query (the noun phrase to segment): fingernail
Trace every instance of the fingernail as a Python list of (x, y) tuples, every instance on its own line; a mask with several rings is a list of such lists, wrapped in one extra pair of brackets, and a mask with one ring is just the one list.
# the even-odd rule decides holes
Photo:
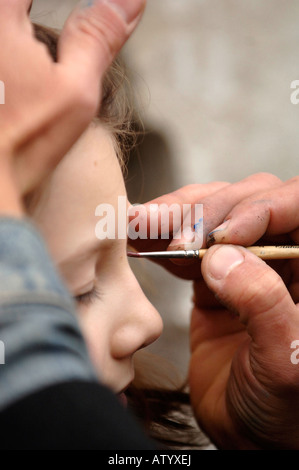
[(216, 243), (218, 238), (216, 234), (219, 232), (222, 232), (228, 227), (230, 220), (227, 220), (224, 222), (212, 231), (207, 235), (207, 246), (209, 247), (215, 243)]
[(222, 231), (226, 229), (228, 227), (230, 220), (227, 220), (224, 222), (208, 234), (208, 238), (209, 237), (213, 236), (216, 232)]
[(210, 276), (216, 280), (220, 280), (225, 278), (234, 268), (244, 262), (244, 257), (242, 253), (238, 249), (231, 246), (221, 246), (214, 252), (209, 260), (208, 265), (208, 272)]
[(145, 6), (145, 2), (140, 0), (106, 0), (108, 4), (109, 3), (119, 12), (128, 24), (132, 23), (142, 12)]
[(181, 240), (183, 240), (187, 242), (188, 243), (192, 243), (194, 241), (195, 237), (195, 232), (190, 228), (192, 227), (185, 227), (183, 231)]
[(77, 6), (80, 8), (87, 8), (92, 6), (94, 2), (94, 0), (81, 0), (79, 1)]
[(174, 250), (183, 250), (190, 249), (190, 245), (191, 247), (194, 242), (196, 233), (192, 231), (191, 227), (185, 227), (182, 233), (180, 231), (175, 234), (172, 241), (169, 246), (169, 249)]
[(113, 9), (117, 11), (117, 13), (123, 17), (125, 21), (129, 24), (135, 20), (142, 12), (145, 7), (145, 1), (139, 0), (79, 0), (78, 7), (83, 9), (91, 7), (98, 4), (103, 4), (110, 5)]

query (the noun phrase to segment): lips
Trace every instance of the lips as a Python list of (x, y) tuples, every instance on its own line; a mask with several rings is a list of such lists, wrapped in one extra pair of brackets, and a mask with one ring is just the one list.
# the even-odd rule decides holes
[(127, 407), (128, 405), (128, 399), (126, 395), (126, 392), (130, 386), (134, 379), (135, 374), (134, 369), (132, 369), (131, 374), (131, 379), (128, 383), (127, 381), (127, 385), (120, 389), (119, 390), (118, 394), (117, 392), (117, 398), (118, 396), (119, 400), (124, 407)]
[(123, 392), (119, 394), (118, 393), (118, 397), (121, 403), (124, 407), (127, 407), (128, 401), (125, 393)]

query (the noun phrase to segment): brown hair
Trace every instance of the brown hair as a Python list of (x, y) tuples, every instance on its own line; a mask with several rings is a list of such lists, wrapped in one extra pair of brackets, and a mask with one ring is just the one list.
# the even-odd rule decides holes
[[(139, 351), (135, 356), (136, 378), (126, 393), (128, 397), (130, 407), (136, 416), (146, 428), (150, 436), (160, 442), (162, 446), (176, 449), (201, 447), (204, 443), (202, 437), (194, 420), (190, 405), (189, 394), (185, 392), (185, 385), (178, 386), (178, 380), (175, 373), (169, 373), (169, 363), (161, 369), (161, 360), (143, 351)], [(137, 141), (137, 129), (142, 128), (139, 118), (137, 126), (134, 101), (129, 82), (127, 78), (124, 63), (118, 58), (112, 64), (104, 77), (103, 84), (102, 100), (97, 119), (111, 130), (115, 138), (116, 149), (120, 163), (123, 168), (130, 153)], [(34, 23), (35, 37), (46, 45), (54, 61), (57, 61), (57, 44), (59, 36), (59, 32)]]

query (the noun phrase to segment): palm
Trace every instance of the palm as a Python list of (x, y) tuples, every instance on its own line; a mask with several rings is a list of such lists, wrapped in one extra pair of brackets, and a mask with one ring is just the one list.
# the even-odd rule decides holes
[[(207, 432), (210, 437), (220, 444), (217, 437), (220, 430), (231, 427), (231, 422), (226, 405), (226, 399), (227, 387), (230, 375), (232, 362), (237, 350), (244, 344), (248, 343), (248, 335), (236, 317), (222, 307), (209, 309), (206, 304), (204, 308), (197, 306), (193, 309), (190, 329), (191, 333), (190, 339), (191, 343), (191, 357), (189, 369), (189, 378), (191, 399), (195, 414), (202, 428)], [(202, 295), (204, 290), (203, 281), (198, 281), (195, 286), (195, 293), (199, 291)]]

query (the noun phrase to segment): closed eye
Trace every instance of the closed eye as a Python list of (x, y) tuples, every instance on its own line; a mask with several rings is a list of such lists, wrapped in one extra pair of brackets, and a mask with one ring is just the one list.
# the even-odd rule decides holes
[(92, 287), (94, 288), (88, 292), (79, 295), (75, 297), (75, 299), (77, 303), (87, 305), (100, 298), (100, 292), (96, 287)]

